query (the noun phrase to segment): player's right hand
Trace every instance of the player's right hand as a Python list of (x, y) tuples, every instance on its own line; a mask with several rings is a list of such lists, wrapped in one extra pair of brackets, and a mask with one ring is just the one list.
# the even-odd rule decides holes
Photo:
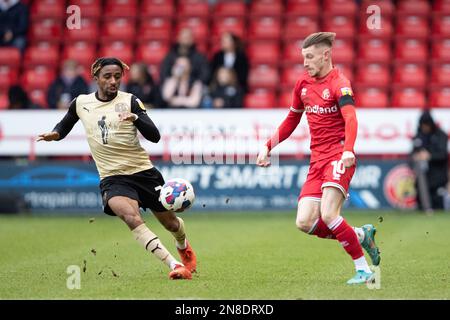
[(48, 133), (40, 134), (36, 140), (37, 141), (51, 141), (58, 140), (60, 136), (61, 135), (57, 132), (52, 132)]
[(261, 150), (258, 155), (256, 162), (256, 166), (257, 165), (261, 167), (267, 167), (271, 165), (269, 157), (269, 150), (267, 146), (265, 144)]

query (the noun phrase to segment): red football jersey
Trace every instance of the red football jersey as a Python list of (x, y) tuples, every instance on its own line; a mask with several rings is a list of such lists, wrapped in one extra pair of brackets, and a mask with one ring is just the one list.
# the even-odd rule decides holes
[(337, 68), (334, 67), (324, 78), (313, 78), (306, 72), (302, 75), (295, 85), (291, 110), (295, 112), (305, 112), (307, 117), (311, 138), (310, 148), (311, 150), (311, 162), (321, 160), (343, 151), (345, 136), (345, 123), (339, 107), (348, 104), (354, 104), (353, 93), (350, 82)]

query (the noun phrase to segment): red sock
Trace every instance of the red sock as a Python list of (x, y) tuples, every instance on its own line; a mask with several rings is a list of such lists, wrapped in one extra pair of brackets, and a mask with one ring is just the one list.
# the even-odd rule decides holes
[(313, 230), (312, 234), (315, 235), (320, 238), (335, 239), (336, 239), (335, 235), (332, 232), (324, 222), (321, 217), (319, 217), (314, 230)]
[(347, 224), (347, 222), (340, 216), (328, 225), (329, 228), (343, 247), (347, 252), (354, 260), (359, 258), (364, 255), (363, 251), (355, 232), (351, 226)]

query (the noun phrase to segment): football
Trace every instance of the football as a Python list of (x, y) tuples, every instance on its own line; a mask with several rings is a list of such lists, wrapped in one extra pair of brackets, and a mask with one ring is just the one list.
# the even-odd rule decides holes
[(160, 201), (165, 208), (170, 211), (181, 212), (186, 210), (190, 208), (193, 204), (195, 199), (195, 195), (194, 190), (190, 182), (184, 179), (179, 178), (175, 178), (167, 181), (162, 187), (160, 191)]

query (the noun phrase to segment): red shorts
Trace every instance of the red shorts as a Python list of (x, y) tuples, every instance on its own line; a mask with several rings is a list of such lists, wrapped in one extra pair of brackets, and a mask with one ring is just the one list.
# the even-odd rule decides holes
[(302, 188), (298, 199), (305, 198), (311, 198), (315, 200), (320, 200), (322, 196), (322, 191), (324, 187), (329, 187), (329, 186), (338, 188), (346, 199), (350, 183), (356, 168), (356, 165), (349, 168), (345, 168), (341, 160), (341, 152), (327, 159), (321, 160), (311, 164), (308, 173), (307, 178)]

